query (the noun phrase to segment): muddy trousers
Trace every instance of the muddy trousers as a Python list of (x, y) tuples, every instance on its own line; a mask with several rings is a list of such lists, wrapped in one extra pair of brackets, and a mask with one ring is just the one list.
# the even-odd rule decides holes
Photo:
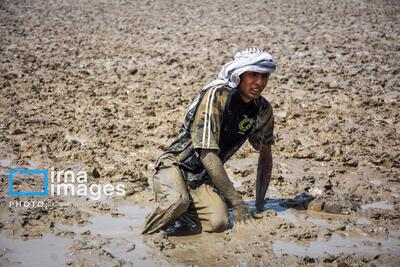
[(210, 232), (219, 232), (223, 231), (229, 227), (229, 222), (228, 211), (225, 203), (218, 193), (214, 189), (211, 185), (204, 184), (195, 189), (188, 190), (180, 170), (175, 164), (158, 170), (153, 178), (153, 188), (155, 196), (156, 208), (150, 214), (146, 216), (145, 225), (142, 234), (151, 234), (161, 230), (167, 229), (170, 225), (174, 224), (175, 220), (187, 212), (192, 219), (194, 213), (198, 222), (199, 222), (203, 231)]

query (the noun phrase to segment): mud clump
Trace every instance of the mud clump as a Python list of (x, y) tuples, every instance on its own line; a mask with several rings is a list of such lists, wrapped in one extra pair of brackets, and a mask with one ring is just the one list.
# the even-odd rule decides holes
[(328, 195), (316, 198), (309, 203), (307, 209), (313, 211), (329, 213), (334, 214), (344, 214), (348, 215), (357, 212), (360, 208), (357, 202), (351, 199), (345, 195), (340, 196), (336, 195)]
[(153, 244), (158, 250), (163, 251), (173, 249), (175, 249), (175, 244), (168, 239), (168, 234), (164, 231), (162, 231), (158, 233), (153, 235), (150, 239), (150, 240)]

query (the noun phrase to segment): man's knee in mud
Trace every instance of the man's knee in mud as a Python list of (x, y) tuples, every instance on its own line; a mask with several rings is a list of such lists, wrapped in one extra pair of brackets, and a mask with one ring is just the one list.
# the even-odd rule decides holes
[(203, 230), (206, 232), (222, 232), (229, 228), (230, 224), (229, 223), (229, 219), (228, 215), (224, 214), (216, 214), (210, 218), (209, 224), (205, 225), (204, 224)]

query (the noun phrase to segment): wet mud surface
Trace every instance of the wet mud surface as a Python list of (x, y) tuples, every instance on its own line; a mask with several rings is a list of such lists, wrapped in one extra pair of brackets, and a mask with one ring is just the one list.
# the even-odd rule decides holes
[[(285, 266), (289, 265), (326, 266), (400, 266), (400, 147), (399, 143), (400, 57), (399, 29), (400, 5), (395, 1), (257, 1), (250, 3), (238, 1), (84, 1), (19, 1), (2, 0), (0, 4), (0, 170), (2, 186), (0, 190), (0, 266), (95, 266), (188, 266)], [(278, 66), (263, 94), (271, 103), (274, 109), (276, 143), (273, 147), (274, 163), (273, 175), (262, 218), (217, 234), (194, 234), (183, 230), (142, 238), (140, 233), (144, 217), (154, 204), (151, 186), (154, 162), (176, 135), (185, 111), (198, 90), (216, 76), (220, 68), (238, 49), (252, 46), (264, 48), (276, 58)], [(126, 196), (94, 199), (82, 197), (10, 197), (8, 171), (18, 166), (27, 169), (82, 170), (88, 172), (88, 183), (123, 183), (126, 187)], [(247, 142), (226, 166), (230, 176), (250, 207), (254, 207), (257, 155)], [(38, 189), (43, 185), (35, 179), (15, 181), (15, 190)], [(39, 200), (46, 202), (46, 207), (17, 207), (9, 202)]]

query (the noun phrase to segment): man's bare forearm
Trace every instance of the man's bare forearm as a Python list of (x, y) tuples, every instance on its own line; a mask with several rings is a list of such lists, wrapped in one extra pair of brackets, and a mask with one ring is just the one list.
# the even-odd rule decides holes
[(256, 192), (256, 205), (260, 207), (264, 204), (264, 199), (270, 182), (272, 170), (272, 156), (271, 145), (266, 145), (261, 148), (258, 163), (257, 171)]

